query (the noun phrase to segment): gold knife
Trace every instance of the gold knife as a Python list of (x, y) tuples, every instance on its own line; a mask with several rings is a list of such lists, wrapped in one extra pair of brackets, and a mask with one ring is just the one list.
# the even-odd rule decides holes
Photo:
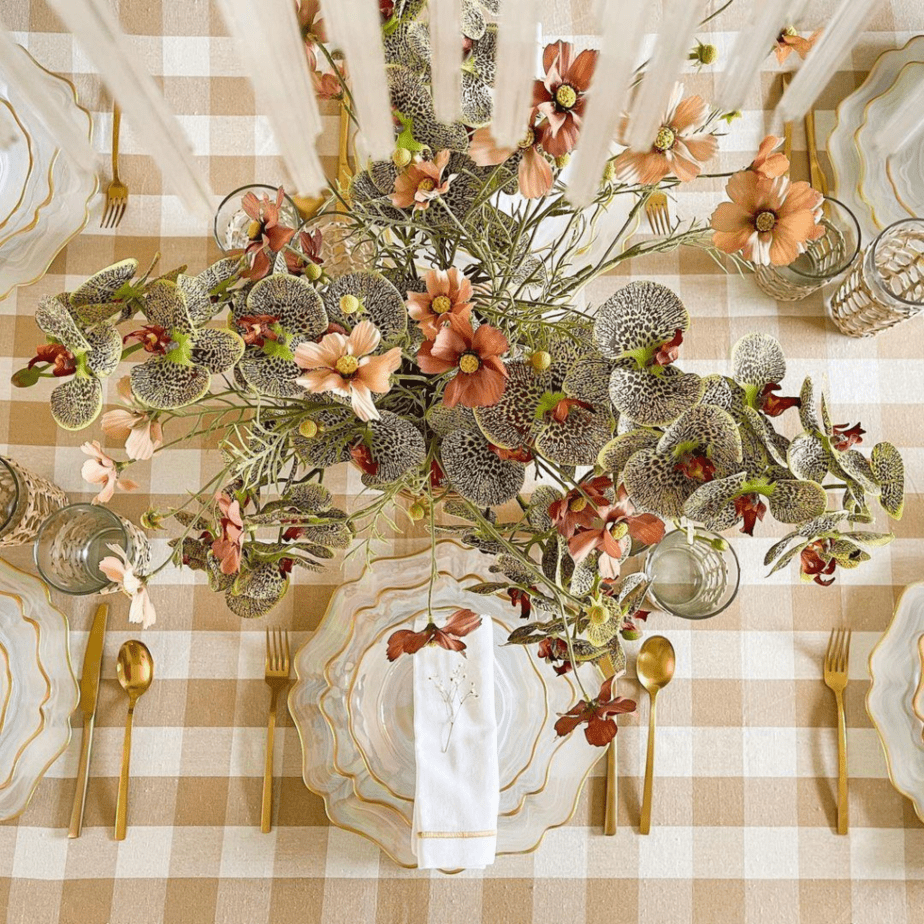
[(828, 193), (828, 184), (818, 158), (816, 143), (814, 112), (810, 109), (805, 116), (805, 126), (808, 154), (811, 186), (827, 197)]
[(90, 756), (101, 672), (105, 632), (109, 609), (108, 603), (99, 604), (90, 632), (85, 653), (80, 684), (80, 698), (79, 707), (83, 715), (83, 733), (76, 784), (75, 796), (68, 836), (72, 838), (79, 837), (81, 833), (88, 780)]
[[(792, 156), (793, 134), (793, 125), (791, 121), (786, 121), (783, 126), (784, 132), (784, 155), (791, 164)], [(782, 90), (781, 95), (785, 92), (791, 80), (791, 76), (789, 72), (784, 72), (781, 79), (782, 85)]]
[[(604, 831), (605, 836), (614, 836), (617, 832), (617, 800), (618, 792), (617, 783), (618, 779), (617, 770), (617, 754), (616, 745), (618, 735), (610, 743), (607, 748)], [(603, 657), (598, 664), (606, 679), (614, 675), (615, 669), (612, 658), (608, 655)]]

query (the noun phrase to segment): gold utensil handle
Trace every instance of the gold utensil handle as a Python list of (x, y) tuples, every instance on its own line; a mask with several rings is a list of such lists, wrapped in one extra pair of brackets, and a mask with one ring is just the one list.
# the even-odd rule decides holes
[(828, 195), (828, 186), (825, 174), (821, 168), (817, 153), (814, 114), (811, 110), (805, 115), (805, 124), (809, 161), (810, 178), (812, 186), (826, 196)]
[(656, 708), (656, 694), (650, 697), (649, 727), (647, 747), (646, 767), (640, 825), (640, 834), (647, 835), (650, 831), (655, 748)]
[(272, 689), (271, 702), (267, 730), (266, 748), (261, 813), (261, 832), (270, 833), (272, 826), (273, 759), (274, 745), (274, 735), (276, 724), (277, 702), (277, 689)]
[(68, 836), (70, 838), (77, 838), (81, 834), (86, 794), (88, 784), (89, 764), (94, 725), (94, 715), (84, 716), (81, 747), (76, 782), (75, 794)]
[(607, 762), (605, 806), (604, 834), (608, 836), (616, 835), (617, 828), (617, 760), (616, 739), (614, 738), (607, 748)]
[(126, 836), (130, 761), (132, 731), (133, 725), (134, 701), (129, 706), (126, 719), (121, 768), (116, 810), (115, 840), (124, 840)]
[(848, 801), (847, 758), (846, 721), (843, 693), (838, 690), (835, 694), (836, 698), (838, 721), (838, 791), (837, 814), (837, 834), (842, 835), (848, 834)]
[[(793, 123), (790, 121), (786, 121), (783, 126), (784, 134), (784, 142), (783, 153), (787, 160), (791, 162), (792, 158), (793, 136)], [(784, 71), (781, 79), (782, 85), (782, 92), (784, 94), (790, 82), (790, 75)]]
[(120, 132), (121, 110), (116, 103), (113, 107), (112, 140), (112, 167), (113, 179), (118, 181), (119, 142)]

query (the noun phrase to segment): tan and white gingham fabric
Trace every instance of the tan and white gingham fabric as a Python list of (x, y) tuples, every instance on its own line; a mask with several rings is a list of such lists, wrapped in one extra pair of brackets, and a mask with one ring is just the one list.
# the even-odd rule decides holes
[[(763, 330), (780, 338), (789, 358), (788, 393), (796, 393), (805, 373), (828, 380), (837, 422), (862, 422), (872, 438), (893, 439), (906, 455), (910, 492), (896, 542), (828, 589), (800, 584), (793, 570), (766, 579), (760, 561), (770, 541), (766, 526), (736, 544), (743, 562), (743, 587), (732, 609), (701, 626), (655, 614), (650, 627), (671, 637), (678, 654), (678, 677), (661, 698), (653, 830), (648, 838), (637, 835), (647, 708), (621, 722), (619, 834), (603, 837), (603, 768), (589, 781), (574, 817), (528, 856), (502, 858), (487, 871), (450, 877), (399, 870), (369, 842), (328, 824), (321, 801), (301, 784), (299, 738), (287, 718), (278, 737), (277, 821), (269, 836), (258, 831), (267, 691), (263, 683), (263, 624), (241, 623), (192, 573), (168, 570), (152, 589), (160, 619), (145, 636), (157, 663), (157, 680), (136, 711), (130, 835), (117, 844), (111, 834), (125, 703), (113, 669), (117, 646), (131, 635), (125, 598), (113, 600), (84, 833), (79, 841), (66, 839), (79, 737), (50, 771), (21, 819), (0, 826), (0, 905), (10, 922), (29, 924), (258, 924), (395, 922), (667, 922), (671, 924), (913, 924), (924, 920), (924, 827), (888, 780), (878, 741), (864, 710), (868, 653), (889, 620), (898, 589), (924, 575), (924, 502), (919, 492), (924, 465), (924, 320), (917, 319), (865, 342), (842, 338), (825, 319), (821, 295), (796, 303), (773, 303), (747, 278), (725, 275), (702, 253), (685, 251), (636, 263), (592, 285), (594, 303), (631, 277), (653, 277), (678, 290), (695, 319), (683, 348), (682, 366), (721, 372), (731, 344), (746, 331)], [(216, 192), (282, 179), (273, 144), (214, 8), (205, 0), (120, 0), (120, 20), (178, 115)], [(99, 230), (99, 200), (90, 227), (57, 258), (44, 280), (0, 303), (0, 383), (31, 356), (39, 337), (32, 318), (38, 296), (71, 288), (97, 268), (131, 255), (145, 262), (159, 249), (164, 269), (185, 262), (197, 271), (218, 254), (207, 230), (162, 193), (159, 171), (132, 139), (132, 113), (125, 113), (121, 174), (132, 192), (127, 214), (117, 233)], [(85, 500), (79, 444), (92, 433), (65, 434), (50, 420), (46, 384), (25, 392), (1, 387), (0, 448)], [(39, 0), (3, 0), (2, 18), (43, 65), (72, 77), (94, 116), (96, 149), (108, 153), (109, 104), (86, 58)], [(921, 0), (885, 1), (846, 65), (818, 100), (819, 132), (826, 136), (838, 101), (860, 83), (878, 54), (924, 29)], [(821, 660), (829, 630), (844, 623), (855, 629), (848, 690), (851, 833), (834, 834), (836, 758), (833, 699), (820, 680)], [(212, 469), (214, 457), (204, 446), (169, 452), (140, 468), (141, 492), (117, 498), (117, 510), (138, 517), (149, 502), (167, 503)], [(744, 166), (773, 122), (767, 109), (779, 96), (778, 66), (768, 57), (760, 86), (722, 143), (715, 171)], [(312, 634), (342, 573), (332, 572), (299, 581), (267, 623), (287, 627), (298, 645)], [(676, 208), (681, 217), (708, 212), (720, 191), (720, 181), (704, 180), (681, 192)], [(79, 670), (94, 600), (57, 600), (71, 618), (73, 654)], [(712, 39), (724, 55), (748, 5), (740, 0), (714, 24)], [(323, 154), (332, 173), (336, 143), (336, 110), (327, 107)], [(804, 30), (824, 24), (835, 0), (811, 0)], [(360, 487), (352, 472), (334, 483), (343, 503)], [(801, 132), (796, 132), (795, 172), (806, 174)], [(705, 71), (691, 80), (708, 99), (714, 80)], [(626, 678), (619, 692), (644, 700), (634, 679)], [(395, 539), (391, 552), (419, 547), (418, 539)], [(28, 563), (27, 550), (17, 550), (13, 562)]]

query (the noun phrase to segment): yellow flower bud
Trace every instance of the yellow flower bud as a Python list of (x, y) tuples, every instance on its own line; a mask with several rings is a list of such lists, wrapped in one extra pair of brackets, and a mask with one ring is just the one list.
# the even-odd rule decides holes
[(530, 363), (534, 371), (538, 373), (544, 372), (550, 367), (552, 360), (551, 356), (547, 351), (542, 350), (534, 352), (530, 358)]
[(360, 299), (351, 294), (346, 294), (341, 297), (339, 304), (340, 309), (343, 314), (348, 315), (356, 313), (361, 307)]
[(306, 419), (301, 422), (299, 426), (299, 431), (300, 435), (308, 439), (311, 439), (317, 436), (319, 429), (318, 424), (314, 421), (310, 419)]
[(306, 267), (304, 273), (308, 280), (313, 282), (319, 280), (323, 273), (321, 266), (313, 262), (308, 262)]
[(571, 157), (570, 153), (566, 153), (555, 157), (555, 164), (558, 169), (563, 169), (570, 161)]
[(597, 626), (602, 625), (608, 621), (610, 614), (607, 608), (601, 604), (598, 603), (591, 606), (587, 612), (588, 618), (591, 624)]
[(397, 148), (392, 154), (392, 160), (396, 167), (403, 168), (410, 164), (412, 157), (411, 152), (405, 148)]
[(423, 519), (427, 513), (426, 505), (422, 501), (413, 502), (408, 509), (408, 516), (412, 521), (417, 522)]

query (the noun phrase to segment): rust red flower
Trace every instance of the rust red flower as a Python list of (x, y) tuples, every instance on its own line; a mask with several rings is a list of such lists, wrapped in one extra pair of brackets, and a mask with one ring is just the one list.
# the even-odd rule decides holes
[(614, 716), (634, 712), (636, 708), (636, 702), (623, 697), (613, 696), (614, 677), (610, 677), (602, 684), (598, 696), (590, 701), (582, 700), (559, 718), (554, 727), (559, 736), (568, 735), (581, 724), (585, 725), (584, 733), (589, 744), (599, 747), (607, 746), (616, 736), (618, 729)]
[[(835, 558), (826, 561), (823, 556), (830, 548), (832, 540), (828, 539), (819, 539), (811, 543), (800, 552), (800, 567), (802, 574), (811, 577), (817, 583), (823, 586), (828, 586), (836, 580), (833, 576), (837, 563)], [(830, 575), (829, 579), (825, 578)]]
[(45, 344), (37, 346), (36, 355), (28, 362), (28, 369), (39, 363), (49, 363), (52, 367), (52, 373), (54, 377), (66, 377), (76, 372), (76, 357), (61, 344)]
[(504, 461), (516, 461), (526, 464), (533, 460), (533, 453), (526, 447), (519, 447), (512, 449), (497, 446), (493, 444), (489, 444), (488, 448), (492, 452), (500, 459)]
[(859, 422), (851, 427), (846, 424), (833, 426), (832, 431), (831, 442), (835, 449), (839, 451), (845, 451), (853, 446), (863, 444), (862, 436), (866, 431), (862, 429)]
[(360, 443), (350, 448), (350, 454), (353, 461), (363, 472), (372, 476), (377, 475), (379, 468), (379, 464), (373, 459), (370, 448), (364, 443)]
[(278, 323), (278, 317), (270, 315), (240, 316), (236, 322), (241, 331), (243, 340), (249, 345), (264, 346), (266, 340), (278, 341), (279, 337), (278, 332), (272, 330), (272, 325)]
[(568, 541), (569, 550), (576, 563), (582, 562), (592, 550), (599, 550), (598, 570), (603, 579), (614, 579), (619, 576), (620, 563), (627, 555), (633, 539), (645, 545), (652, 545), (661, 541), (665, 532), (664, 522), (651, 513), (636, 513), (636, 508), (629, 498), (624, 486), (620, 486), (615, 503), (597, 510), (593, 527), (577, 531)]
[(455, 375), (446, 387), (443, 398), (444, 404), (450, 408), (458, 404), (468, 407), (491, 406), (499, 401), (506, 387), (507, 370), (500, 357), (508, 348), (508, 341), (501, 332), (485, 323), (474, 330), (468, 321), (453, 320), (450, 324), (442, 328), (433, 341), (424, 341), (417, 355), (418, 366), (427, 374), (437, 374), (456, 371)]
[(652, 365), (667, 366), (676, 361), (679, 355), (679, 349), (683, 341), (683, 329), (678, 328), (671, 340), (665, 341), (652, 357)]
[(758, 520), (763, 521), (767, 509), (766, 505), (757, 493), (748, 493), (735, 498), (734, 503), (736, 514), (743, 522), (740, 532), (751, 536)]
[(123, 336), (123, 343), (127, 343), (133, 339), (139, 341), (146, 352), (165, 356), (173, 342), (168, 331), (159, 325), (148, 325)]
[(548, 513), (559, 533), (566, 538), (570, 539), (578, 529), (588, 529), (592, 526), (600, 508), (608, 507), (610, 502), (605, 493), (609, 489), (613, 487), (611, 479), (606, 476), (598, 476), (568, 491), (563, 497), (549, 505)]
[(560, 676), (566, 674), (572, 670), (573, 666), (568, 657), (568, 647), (566, 642), (560, 639), (547, 637), (540, 642), (537, 651), (537, 656), (553, 666), (555, 673)]
[(585, 94), (590, 84), (595, 67), (598, 52), (589, 50), (583, 51), (575, 57), (571, 43), (560, 41), (546, 46), (543, 55), (544, 78), (534, 82), (533, 106), (547, 119), (538, 129), (539, 140), (544, 150), (554, 158), (570, 152), (576, 145), (580, 132), (586, 102)]
[(460, 609), (453, 613), (441, 629), (431, 622), (419, 632), (407, 629), (396, 630), (388, 639), (386, 656), (388, 660), (393, 662), (402, 654), (413, 654), (428, 645), (435, 645), (450, 651), (456, 651), (464, 654), (467, 645), (460, 640), (479, 627), (483, 619), (470, 609)]
[[(506, 590), (512, 606), (520, 608), (520, 618), (528, 618), (532, 610), (531, 598), (529, 592), (516, 587), (511, 587)], [(531, 585), (530, 590), (535, 591), (535, 587)]]
[(550, 413), (551, 418), (558, 423), (565, 423), (574, 407), (589, 410), (593, 410), (593, 405), (588, 402), (575, 398), (564, 398), (558, 401)]
[(760, 410), (768, 416), (773, 417), (779, 416), (791, 407), (801, 407), (801, 398), (791, 396), (780, 396), (775, 393), (782, 387), (777, 383), (768, 383), (763, 389), (759, 396)]
[(705, 455), (699, 452), (686, 454), (675, 464), (675, 470), (683, 472), (688, 477), (697, 481), (708, 482), (714, 479), (717, 466)]

